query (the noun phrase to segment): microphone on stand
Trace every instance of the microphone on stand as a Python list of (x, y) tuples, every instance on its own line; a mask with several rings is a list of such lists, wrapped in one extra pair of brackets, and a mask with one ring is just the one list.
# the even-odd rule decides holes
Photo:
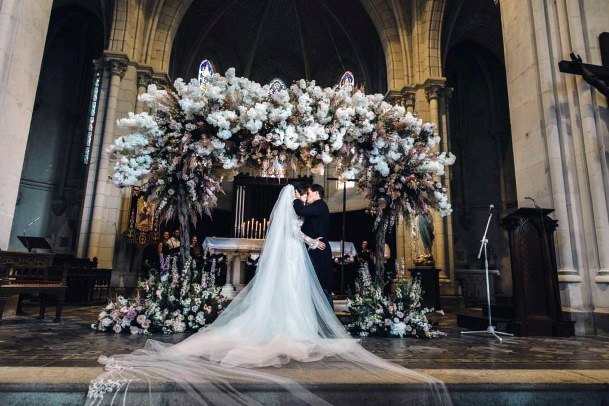
[(29, 253), (31, 250), (27, 241), (26, 230), (32, 225), (39, 220), (40, 220), (41, 217), (39, 216), (31, 222), (24, 228), (23, 233), (24, 240), (26, 244), (26, 247)]
[(523, 199), (527, 200), (531, 200), (535, 207), (539, 209), (539, 206), (537, 205), (535, 200), (531, 197), (528, 197), (528, 196)]
[(487, 213), (491, 214), (492, 213), (494, 209), (494, 205), (492, 204), (490, 205), (489, 206), (489, 212)]

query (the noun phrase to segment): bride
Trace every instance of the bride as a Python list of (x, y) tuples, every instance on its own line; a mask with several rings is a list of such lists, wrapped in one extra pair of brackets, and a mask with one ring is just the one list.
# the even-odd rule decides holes
[[(289, 370), (264, 367), (278, 367), (289, 363), (296, 365), (299, 372), (310, 370), (313, 375), (318, 374), (321, 368), (332, 369), (334, 374), (352, 369), (361, 374), (371, 374), (385, 382), (402, 382), (409, 387), (409, 397), (414, 393), (411, 388), (416, 388), (417, 404), (450, 404), (451, 400), (442, 383), (436, 379), (388, 362), (365, 350), (344, 328), (332, 310), (319, 283), (307, 252), (306, 237), (300, 231), (301, 221), (293, 210), (294, 186), (288, 185), (283, 188), (271, 214), (270, 225), (259, 261), (256, 275), (211, 325), (177, 344), (172, 345), (149, 339), (144, 348), (132, 353), (99, 358), (107, 370), (90, 384), (88, 396), (90, 404), (110, 404), (120, 398), (123, 404), (143, 403), (165, 403), (170, 395), (167, 390), (154, 392), (151, 387), (176, 382), (178, 389), (172, 394), (184, 404), (262, 404), (261, 394), (251, 390), (251, 384), (271, 384), (274, 392), (278, 388), (283, 391), (281, 403), (328, 404), (333, 400), (304, 387), (289, 377)], [(328, 357), (335, 362), (316, 362)]]

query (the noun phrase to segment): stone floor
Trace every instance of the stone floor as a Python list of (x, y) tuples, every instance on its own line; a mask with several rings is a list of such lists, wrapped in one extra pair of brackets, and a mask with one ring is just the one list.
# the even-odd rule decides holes
[[(455, 317), (449, 314), (443, 316), (436, 314), (433, 318), (438, 321), (440, 329), (448, 333), (448, 337), (434, 340), (410, 339), (365, 338), (362, 344), (370, 351), (384, 358), (409, 368), (429, 370), (450, 369), (469, 370), (504, 370), (508, 369), (523, 370), (607, 370), (609, 363), (609, 336), (596, 336), (565, 338), (537, 337), (519, 337), (506, 339), (501, 343), (487, 337), (461, 336)], [(90, 327), (100, 310), (101, 306), (65, 307), (61, 323), (52, 323), (53, 311), (48, 308), (46, 320), (36, 320), (34, 316), (25, 316), (5, 320), (0, 327), (0, 367), (98, 367), (96, 360), (101, 355), (130, 352), (141, 347), (148, 338), (169, 342), (181, 341), (185, 334), (144, 336), (95, 332)], [(26, 312), (35, 315), (37, 309), (25, 307)]]
[[(367, 349), (386, 359), (443, 381), (455, 406), (504, 405), (605, 405), (609, 404), (609, 337), (603, 336), (564, 338), (510, 338), (501, 343), (488, 337), (461, 336), (455, 316), (434, 314), (433, 318), (448, 337), (436, 340), (367, 338), (362, 343)], [(104, 371), (96, 361), (99, 356), (129, 352), (142, 347), (148, 338), (174, 343), (185, 338), (186, 334), (143, 336), (94, 332), (90, 327), (100, 310), (101, 306), (65, 307), (62, 323), (52, 323), (53, 311), (48, 311), (46, 320), (36, 320), (34, 316), (37, 312), (35, 307), (26, 307), (25, 311), (33, 315), (5, 320), (0, 327), (0, 405), (84, 405), (89, 382)], [(420, 393), (421, 382), (403, 376), (390, 378), (385, 370), (378, 374), (338, 360), (325, 359), (316, 363), (294, 363), (267, 371), (290, 379), (328, 398), (330, 403), (338, 405), (377, 405), (380, 398), (385, 405), (417, 404), (413, 397)], [(286, 404), (277, 388), (253, 387), (263, 404)], [(169, 400), (163, 404), (190, 404), (185, 400)], [(169, 396), (160, 385), (153, 391), (161, 396)], [(140, 391), (147, 400), (148, 387)]]

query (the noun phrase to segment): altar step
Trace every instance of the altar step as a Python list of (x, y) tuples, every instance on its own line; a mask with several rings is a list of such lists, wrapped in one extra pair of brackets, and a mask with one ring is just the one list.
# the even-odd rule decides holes
[[(421, 371), (445, 380), (454, 405), (523, 405), (527, 404), (542, 405), (606, 405), (609, 400), (609, 370), (578, 371), (560, 370), (453, 370), (429, 370)], [(90, 369), (90, 373), (81, 373), (81, 379), (59, 379), (62, 375), (70, 375), (70, 367), (53, 373), (60, 377), (44, 379), (48, 373), (38, 371), (46, 368), (32, 368), (38, 377), (37, 383), (25, 378), (26, 383), (10, 382), (0, 382), (0, 404), (17, 406), (26, 405), (82, 405), (86, 401), (87, 381), (101, 372), (101, 368), (75, 368), (80, 369)], [(327, 383), (303, 384), (306, 388), (335, 405), (376, 405), (381, 403), (385, 406), (396, 405), (425, 404), (420, 393), (427, 393), (426, 385), (414, 384), (368, 383), (362, 371), (360, 378), (351, 381), (348, 377), (344, 383), (334, 379)], [(235, 384), (235, 388), (265, 405), (275, 405), (294, 404), (280, 387), (268, 384)], [(174, 384), (153, 388), (152, 396), (163, 405), (175, 405), (187, 406), (194, 403), (187, 394), (175, 391)], [(133, 383), (129, 389), (129, 404), (148, 404), (150, 394), (146, 388)], [(342, 371), (336, 371), (334, 376), (340, 378)], [(115, 403), (123, 404), (119, 396)]]

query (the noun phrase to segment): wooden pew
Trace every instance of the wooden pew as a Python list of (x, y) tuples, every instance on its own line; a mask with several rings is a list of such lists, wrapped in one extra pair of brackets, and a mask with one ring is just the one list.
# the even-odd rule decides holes
[(40, 297), (40, 303), (39, 318), (43, 320), (46, 307), (50, 297), (56, 298), (56, 313), (54, 321), (58, 323), (61, 319), (61, 315), (67, 286), (66, 273), (66, 269), (59, 267), (55, 267), (35, 265), (15, 265), (5, 262), (0, 264), (0, 324), (5, 303), (10, 296), (23, 294), (27, 294)]

